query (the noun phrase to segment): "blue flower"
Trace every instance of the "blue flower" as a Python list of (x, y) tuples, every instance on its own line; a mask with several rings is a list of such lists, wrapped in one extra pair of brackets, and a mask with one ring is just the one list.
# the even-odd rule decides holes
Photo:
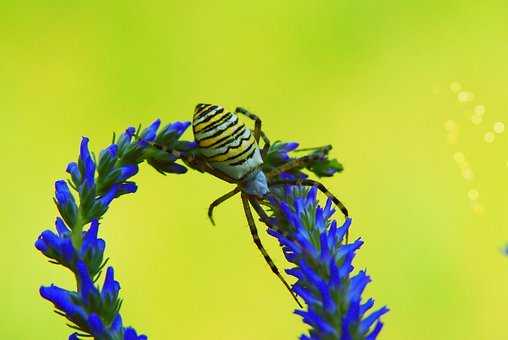
[(55, 202), (58, 208), (61, 215), (68, 225), (73, 226), (76, 221), (78, 212), (78, 208), (74, 198), (66, 182), (61, 180), (55, 182)]
[(190, 122), (175, 122), (165, 126), (161, 131), (157, 137), (156, 143), (163, 145), (168, 145), (170, 142), (178, 140), (180, 137), (186, 130), (190, 126)]
[(344, 244), (344, 238), (351, 224), (351, 218), (346, 219), (342, 226), (338, 227), (336, 221), (331, 221), (334, 210), (329, 199), (324, 207), (319, 206), (316, 197), (318, 191), (315, 187), (307, 192), (299, 187), (286, 188), (283, 194), (279, 192), (276, 197), (271, 197), (270, 201), (276, 218), (277, 229), (269, 228), (267, 233), (277, 238), (282, 247), (286, 259), (295, 266), (285, 272), (297, 278), (294, 290), (307, 304), (307, 310), (295, 310), (311, 328), (308, 335), (303, 335), (300, 339), (375, 339), (383, 326), (379, 318), (389, 310), (385, 307), (369, 314), (367, 313), (374, 303), (372, 299), (362, 302), (362, 294), (370, 279), (363, 270), (354, 275), (352, 263), (356, 252), (363, 243), (359, 238), (350, 244)]
[[(114, 271), (110, 266), (107, 270), (106, 277), (101, 291), (95, 286), (89, 273), (87, 267), (83, 262), (79, 261), (76, 265), (80, 290), (79, 292), (74, 292), (63, 289), (54, 285), (40, 288), (40, 294), (46, 299), (53, 303), (59, 312), (83, 331), (97, 339), (147, 339), (143, 335), (138, 336), (132, 328), (123, 328), (121, 316), (118, 313), (120, 302), (118, 295), (120, 289), (120, 285), (114, 278)], [(70, 339), (77, 339), (77, 333), (71, 335)], [(133, 337), (133, 330), (135, 337)]]
[[(98, 163), (95, 162), (89, 149), (89, 138), (83, 137), (81, 142), (78, 162), (69, 162), (66, 171), (71, 175), (71, 186), (79, 195), (79, 206), (66, 181), (60, 180), (55, 183), (55, 202), (61, 216), (56, 219), (55, 226), (56, 232), (49, 230), (43, 231), (35, 242), (35, 247), (53, 263), (62, 265), (73, 272), (78, 284), (78, 291), (70, 291), (54, 285), (40, 287), (40, 295), (54, 304), (59, 314), (67, 318), (79, 332), (70, 335), (68, 339), (75, 340), (84, 335), (89, 335), (102, 340), (146, 340), (146, 336), (140, 335), (132, 328), (123, 326), (122, 319), (119, 312), (121, 302), (119, 298), (120, 284), (114, 279), (114, 271), (112, 267), (107, 268), (102, 290), (98, 289), (95, 284), (105, 266), (104, 253), (106, 245), (103, 239), (98, 238), (99, 220), (108, 209), (113, 200), (123, 195), (136, 192), (137, 188), (136, 184), (128, 180), (137, 173), (141, 162), (159, 161), (161, 167), (165, 172), (182, 173), (187, 169), (176, 163), (179, 153), (192, 143), (177, 140), (190, 124), (177, 122), (169, 125), (157, 134), (161, 120), (156, 120), (133, 141), (136, 134), (135, 128), (130, 127), (115, 141), (100, 152)], [(168, 143), (163, 151), (156, 148), (151, 144), (154, 140), (162, 140)], [(89, 224), (89, 228), (84, 232), (83, 227)]]
[(138, 144), (142, 146), (146, 146), (148, 142), (152, 142), (156, 139), (157, 131), (161, 123), (160, 119), (156, 119), (150, 126), (144, 130), (143, 130), (139, 136)]
[(95, 163), (91, 156), (88, 146), (89, 139), (83, 136), (80, 148), (80, 153), (78, 165), (81, 174), (83, 179), (83, 183), (88, 190), (94, 185), (95, 181)]

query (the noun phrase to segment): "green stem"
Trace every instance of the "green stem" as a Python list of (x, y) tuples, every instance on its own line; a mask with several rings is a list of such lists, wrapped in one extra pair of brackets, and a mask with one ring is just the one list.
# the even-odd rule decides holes
[(78, 216), (75, 224), (72, 229), (71, 234), (71, 239), (73, 246), (77, 251), (81, 248), (82, 240), (82, 230), (84, 223), (81, 212), (81, 209), (78, 209)]

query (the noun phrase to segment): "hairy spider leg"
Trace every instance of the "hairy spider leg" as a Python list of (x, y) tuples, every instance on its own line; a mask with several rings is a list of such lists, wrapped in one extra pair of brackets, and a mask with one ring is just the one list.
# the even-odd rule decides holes
[(240, 188), (236, 186), (236, 188), (222, 196), (213, 201), (210, 205), (208, 211), (208, 216), (213, 226), (215, 223), (213, 217), (213, 211), (215, 207), (216, 207), (225, 201), (234, 196), (239, 192), (240, 192)]
[(241, 195), (244, 209), (247, 219), (252, 237), (254, 242), (272, 271), (281, 281), (290, 293), (301, 309), (303, 308), (301, 304), (298, 300), (295, 294), (289, 285), (283, 277), (263, 246), (259, 237), (255, 223), (249, 204), (249, 199), (247, 194), (242, 193)]
[(265, 211), (261, 206), (257, 199), (253, 197), (252, 196), (249, 200), (254, 209), (260, 218), (260, 220), (270, 228), (275, 229), (277, 229), (277, 226), (273, 224), (270, 218)]
[(259, 144), (259, 140), (261, 136), (264, 142), (263, 148), (261, 154), (263, 159), (265, 157), (268, 151), (270, 146), (270, 142), (268, 138), (261, 128), (262, 124), (262, 122), (260, 118), (246, 109), (241, 107), (237, 107), (235, 110), (235, 114), (236, 113), (242, 114), (255, 121), (254, 136), (257, 143)]
[[(311, 186), (315, 186), (323, 193), (329, 198), (331, 199), (334, 204), (338, 207), (346, 219), (348, 218), (348, 210), (340, 200), (334, 195), (321, 183), (317, 181), (308, 179), (303, 179), (301, 180), (285, 180), (275, 181), (269, 184), (272, 185), (294, 185)], [(346, 234), (346, 245), (348, 242), (349, 230)]]

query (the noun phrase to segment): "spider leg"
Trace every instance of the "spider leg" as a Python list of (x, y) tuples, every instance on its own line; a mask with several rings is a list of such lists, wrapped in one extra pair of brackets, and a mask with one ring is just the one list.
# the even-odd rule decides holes
[(259, 250), (262, 254), (265, 260), (274, 274), (278, 277), (287, 289), (300, 307), (303, 308), (296, 296), (289, 285), (283, 277), (263, 246), (259, 237), (255, 223), (249, 204), (249, 199), (246, 194), (242, 193), (241, 195), (245, 213), (253, 240)]
[[(311, 186), (315, 186), (323, 193), (329, 198), (331, 199), (334, 204), (338, 207), (346, 219), (348, 218), (348, 210), (340, 200), (334, 195), (321, 183), (317, 181), (308, 179), (302, 179), (298, 180), (285, 180), (275, 181), (269, 185), (294, 185)], [(346, 245), (348, 242), (349, 231), (346, 234)]]
[(269, 228), (276, 229), (277, 229), (276, 225), (273, 224), (270, 218), (262, 207), (256, 199), (249, 199), (249, 201), (260, 218), (261, 221), (266, 224)]
[[(293, 159), (282, 165), (272, 170), (267, 174), (267, 179), (271, 179), (275, 177), (281, 173), (287, 171), (297, 168), (302, 168), (323, 157), (323, 154), (316, 153)], [(331, 145), (327, 145), (320, 148), (323, 153), (327, 153), (331, 149)]]
[(270, 142), (268, 138), (261, 128), (262, 122), (260, 118), (246, 109), (241, 107), (237, 107), (235, 111), (235, 113), (237, 113), (242, 114), (255, 121), (254, 136), (257, 143), (259, 143), (260, 136), (262, 138), (264, 143), (262, 151), (262, 157), (264, 158), (268, 151), (270, 146)]
[(213, 226), (215, 223), (213, 217), (213, 212), (214, 208), (230, 198), (237, 194), (240, 190), (237, 186), (235, 189), (229, 192), (215, 200), (210, 204), (208, 211), (208, 216)]

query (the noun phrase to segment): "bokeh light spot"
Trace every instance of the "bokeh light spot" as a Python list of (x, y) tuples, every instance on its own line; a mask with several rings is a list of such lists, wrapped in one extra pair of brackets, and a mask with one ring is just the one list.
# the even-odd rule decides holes
[(489, 143), (493, 143), (495, 139), (495, 134), (493, 132), (489, 131), (490, 132), (485, 133), (484, 138), (485, 142)]
[(465, 159), (465, 157), (463, 153), (461, 152), (455, 152), (453, 156), (454, 160), (458, 163), (464, 163)]
[(460, 90), (461, 92), (462, 86), (459, 82), (455, 81), (450, 84), (450, 90), (455, 93), (458, 93)]
[(468, 191), (468, 197), (471, 201), (475, 201), (476, 200), (479, 198), (479, 193), (477, 189), (472, 189)]
[(475, 115), (477, 115), (481, 116), (485, 114), (485, 106), (483, 105), (477, 105), (474, 107), (474, 111)]
[(474, 175), (473, 171), (469, 168), (465, 168), (464, 170), (463, 168), (462, 174), (465, 180), (470, 181), (474, 179)]
[(458, 93), (457, 97), (458, 101), (463, 102), (463, 103), (472, 101), (474, 98), (474, 94), (471, 92), (466, 91), (462, 91)]
[(505, 126), (503, 122), (496, 122), (494, 125), (494, 131), (499, 134), (503, 133), (505, 129)]

